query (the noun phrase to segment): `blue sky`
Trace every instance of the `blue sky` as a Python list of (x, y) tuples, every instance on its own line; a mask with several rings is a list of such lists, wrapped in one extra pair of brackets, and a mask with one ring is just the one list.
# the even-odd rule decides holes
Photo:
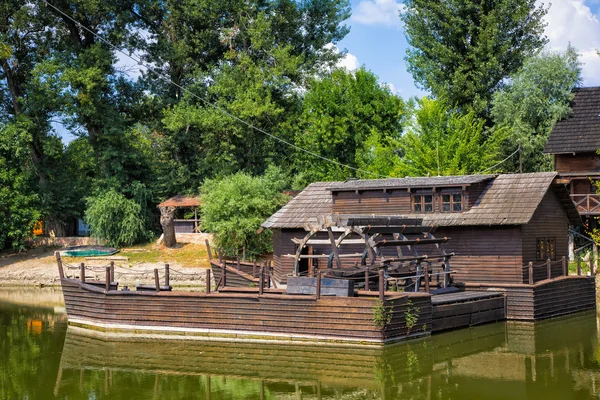
[[(402, 6), (402, 1), (390, 0), (352, 0), (352, 16), (348, 22), (352, 31), (337, 45), (341, 49), (347, 49), (348, 53), (343, 63), (346, 68), (353, 69), (363, 65), (378, 75), (381, 81), (387, 83), (400, 97), (407, 98), (415, 95), (420, 96), (425, 93), (416, 87), (411, 75), (407, 71), (404, 59), (407, 46), (402, 25), (397, 15)], [(570, 42), (581, 54), (583, 82), (583, 86), (600, 86), (600, 58), (594, 49), (600, 49), (600, 0), (553, 0), (545, 19), (547, 24), (545, 33), (549, 40), (548, 49), (564, 50)], [(542, 1), (535, 1), (540, 6)], [(550, 4), (546, 1), (545, 8)]]

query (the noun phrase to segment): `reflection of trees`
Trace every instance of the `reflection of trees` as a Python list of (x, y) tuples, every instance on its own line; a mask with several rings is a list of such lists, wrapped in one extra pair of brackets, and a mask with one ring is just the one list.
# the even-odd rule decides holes
[[(0, 399), (45, 399), (52, 390), (53, 385), (60, 360), (60, 351), (64, 338), (64, 326), (53, 326), (52, 332), (48, 328), (53, 319), (50, 311), (43, 312), (20, 306), (10, 306), (0, 304), (0, 329), (4, 330), (0, 334)], [(27, 327), (31, 325), (31, 321), (40, 321), (43, 329), (27, 331)]]

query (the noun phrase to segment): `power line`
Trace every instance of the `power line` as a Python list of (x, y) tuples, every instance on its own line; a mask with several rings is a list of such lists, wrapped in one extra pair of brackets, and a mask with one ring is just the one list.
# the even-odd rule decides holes
[(493, 169), (507, 161), (509, 159), (520, 151), (520, 147), (504, 159), (496, 164), (480, 172), (480, 174), (482, 174)]
[(140, 58), (136, 58), (127, 52), (125, 52), (95, 32), (85, 26), (46, 0), (41, 0), (47, 5), (53, 8), (59, 13), (72, 21), (78, 26), (87, 31), (95, 37), (112, 48), (114, 50), (134, 61), (139, 65), (144, 67), (155, 74), (164, 81), (176, 87), (215, 109), (252, 129), (298, 150), (328, 162), (359, 172), (384, 178), (388, 177), (383, 175), (350, 166), (308, 150), (257, 127), (230, 113), (226, 110), (200, 96), (186, 88), (174, 82), (160, 71), (143, 62)]

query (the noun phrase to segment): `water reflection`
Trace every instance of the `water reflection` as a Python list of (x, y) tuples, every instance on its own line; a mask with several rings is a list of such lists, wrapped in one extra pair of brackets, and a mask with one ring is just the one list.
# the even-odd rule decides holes
[(56, 313), (54, 307), (29, 307), (0, 302), (0, 399), (213, 399), (576, 399), (600, 398), (600, 354), (596, 313), (590, 312), (533, 324), (513, 322), (499, 323), (436, 335), (430, 338), (383, 348), (318, 347), (296, 345), (238, 344), (189, 340), (165, 341), (124, 338), (107, 340), (97, 332), (66, 326), (65, 314)]
[(596, 395), (595, 380), (600, 369), (596, 360), (597, 334), (596, 317), (593, 312), (534, 324), (513, 322), (495, 324), (437, 335), (425, 340), (383, 348), (318, 347), (292, 345), (238, 344), (196, 341), (104, 340), (94, 332), (73, 328), (67, 331), (56, 389), (58, 393), (94, 392), (95, 399), (107, 394), (112, 398), (184, 398), (194, 393), (194, 398), (217, 399), (273, 399), (278, 398), (331, 399), (446, 399), (450, 398), (463, 399), (542, 399), (590, 398)]

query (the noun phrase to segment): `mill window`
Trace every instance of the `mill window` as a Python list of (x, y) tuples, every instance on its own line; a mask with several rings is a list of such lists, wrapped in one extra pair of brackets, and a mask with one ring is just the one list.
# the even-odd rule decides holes
[(441, 193), (441, 211), (446, 213), (451, 212), (461, 212), (463, 209), (463, 204), (462, 202), (463, 198), (462, 193)]
[(413, 212), (418, 213), (433, 213), (433, 194), (413, 194), (412, 197)]
[(554, 237), (550, 238), (536, 238), (536, 260), (540, 261), (544, 261), (548, 259), (555, 260), (556, 258), (555, 242), (555, 238)]

